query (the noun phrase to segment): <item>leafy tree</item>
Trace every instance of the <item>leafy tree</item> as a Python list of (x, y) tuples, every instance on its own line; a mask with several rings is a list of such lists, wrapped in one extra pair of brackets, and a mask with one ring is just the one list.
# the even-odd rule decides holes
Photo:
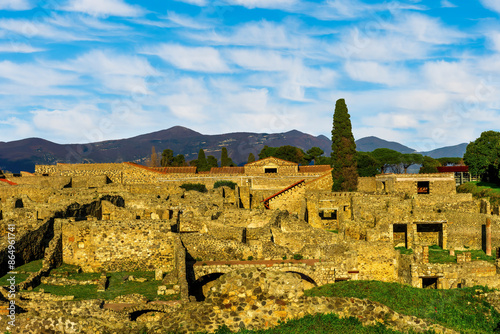
[(321, 165), (332, 165), (332, 158), (330, 157), (324, 156), (320, 156), (319, 158), (318, 156), (316, 163), (314, 164)]
[(480, 137), (473, 142), (469, 143), (466, 149), (466, 153), (464, 155), (464, 161), (467, 166), (469, 166), (469, 171), (474, 175), (478, 175), (492, 182), (499, 183), (500, 159), (500, 132), (494, 131), (487, 131), (482, 133)]
[(265, 145), (261, 151), (258, 155), (259, 159), (262, 159), (273, 156), (276, 157), (275, 153), (278, 148), (276, 147), (270, 147), (266, 145)]
[(371, 152), (373, 157), (380, 162), (380, 169), (381, 173), (385, 173), (389, 170), (396, 172), (398, 171), (398, 166), (402, 161), (402, 154), (399, 152), (391, 149), (385, 148), (378, 148)]
[(332, 176), (333, 182), (332, 191), (355, 191), (357, 188), (358, 177), (356, 155), (356, 146), (352, 132), (352, 128), (350, 118), (346, 104), (344, 99), (339, 99), (336, 103), (333, 119), (332, 140), (332, 154), (331, 154), (333, 165)]
[(172, 165), (172, 163), (174, 158), (173, 151), (170, 149), (166, 149), (162, 152), (161, 165), (163, 167), (173, 166)]
[(221, 151), (221, 167), (230, 166), (236, 166), (230, 157), (228, 157), (228, 153), (226, 147), (223, 147)]
[(407, 172), (408, 167), (414, 164), (421, 164), (423, 161), (423, 157), (421, 154), (415, 153), (411, 153), (407, 154), (402, 154), (401, 159), (401, 164), (404, 170), (405, 175)]
[(216, 158), (212, 155), (211, 155), (207, 157), (207, 162), (209, 169), (212, 167), (218, 167), (218, 162)]
[(177, 154), (173, 159), (171, 165), (174, 166), (179, 167), (187, 165), (185, 161), (185, 159), (184, 155), (180, 154)]
[(302, 164), (307, 164), (308, 162), (306, 158), (306, 154), (304, 153), (302, 149), (289, 145), (278, 147), (270, 147), (266, 145), (259, 154), (259, 159), (263, 159), (272, 156), (281, 159)]
[(374, 157), (370, 152), (357, 152), (357, 167), (359, 176), (365, 177), (374, 176), (380, 173), (380, 162), (376, 159)]
[(289, 161), (301, 164), (307, 164), (306, 155), (303, 151), (302, 149), (290, 145), (286, 145), (278, 148), (275, 153), (275, 157), (288, 161)]
[(317, 165), (318, 158), (324, 154), (324, 151), (318, 147), (312, 147), (306, 152), (307, 156), (307, 160), (311, 161), (313, 160), (315, 165)]
[(463, 158), (455, 157), (443, 157), (437, 159), (443, 167), (444, 166), (452, 166), (463, 165)]
[(423, 159), (422, 163), (422, 167), (420, 169), (419, 173), (423, 174), (424, 173), (438, 173), (437, 167), (441, 165), (439, 161), (428, 156), (424, 156)]
[(248, 157), (248, 159), (247, 163), (250, 163), (255, 161), (255, 157), (253, 153), (250, 153)]

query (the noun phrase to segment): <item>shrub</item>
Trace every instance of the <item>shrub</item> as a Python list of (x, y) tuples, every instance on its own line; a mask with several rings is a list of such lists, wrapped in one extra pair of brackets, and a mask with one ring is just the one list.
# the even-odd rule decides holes
[(216, 181), (214, 184), (214, 189), (217, 188), (225, 186), (229, 187), (234, 190), (237, 184), (238, 183), (236, 183), (232, 181), (224, 180), (219, 180), (221, 181)]
[(253, 260), (253, 256), (248, 256), (248, 261), (252, 261)]
[(182, 184), (180, 187), (186, 190), (186, 191), (195, 190), (202, 193), (206, 193), (208, 191), (205, 185), (200, 183), (184, 183), (186, 184)]
[(294, 254), (293, 257), (293, 259), (298, 260), (304, 259), (302, 258), (304, 257), (300, 254)]

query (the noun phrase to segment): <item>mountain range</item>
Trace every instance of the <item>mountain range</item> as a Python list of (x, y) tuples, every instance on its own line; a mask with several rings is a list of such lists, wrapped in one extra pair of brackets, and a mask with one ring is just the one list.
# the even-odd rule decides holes
[[(213, 155), (219, 160), (222, 147), (226, 147), (229, 155), (236, 164), (244, 164), (247, 160), (250, 153), (257, 155), (265, 145), (272, 147), (287, 145), (297, 146), (305, 151), (314, 146), (320, 147), (328, 156), (331, 152), (331, 140), (324, 135), (314, 136), (295, 130), (283, 133), (273, 133), (275, 134), (242, 132), (213, 135), (205, 135), (181, 126), (175, 126), (171, 128), (126, 139), (113, 140), (84, 144), (59, 144), (38, 138), (31, 138), (8, 142), (0, 142), (0, 170), (7, 170), (13, 172), (26, 171), (33, 172), (35, 164), (76, 163), (105, 163), (131, 161), (138, 163), (143, 163), (150, 157), (153, 145), (160, 156), (163, 150), (168, 148), (173, 150), (175, 154), (184, 154), (186, 161), (196, 159), (199, 150), (203, 148), (206, 155)], [(416, 152), (415, 150), (396, 142), (391, 142), (375, 137), (365, 137), (356, 141), (357, 151), (371, 151), (377, 148), (389, 148), (404, 153)], [(453, 146), (445, 147), (426, 152), (418, 152), (435, 158), (444, 157), (462, 157), (465, 152), (466, 143)]]

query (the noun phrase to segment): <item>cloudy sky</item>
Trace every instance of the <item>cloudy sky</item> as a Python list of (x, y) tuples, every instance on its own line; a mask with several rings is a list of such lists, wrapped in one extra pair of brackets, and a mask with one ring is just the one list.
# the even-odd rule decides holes
[(243, 131), (254, 132), (283, 132), (295, 129), (315, 135), (330, 135), (335, 101), (345, 97), (350, 113), (356, 139), (372, 135), (385, 139), (397, 141), (421, 151), (475, 140), (483, 130), (500, 130), (500, 2), (496, 0), (407, 0), (395, 1), (321, 0), (189, 0), (145, 1), (101, 0), (0, 0), (0, 141), (10, 141), (30, 137), (39, 137), (60, 143), (81, 143), (130, 137), (179, 125), (207, 134)]

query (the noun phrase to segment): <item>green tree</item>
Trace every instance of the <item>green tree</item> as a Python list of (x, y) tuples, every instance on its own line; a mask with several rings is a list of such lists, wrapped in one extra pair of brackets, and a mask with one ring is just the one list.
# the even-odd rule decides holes
[(275, 152), (275, 157), (278, 158), (288, 161), (294, 162), (300, 164), (307, 164), (306, 155), (303, 151), (302, 149), (290, 145), (286, 145), (278, 148)]
[(359, 176), (366, 177), (374, 176), (380, 173), (380, 162), (376, 159), (373, 156), (370, 152), (357, 152), (357, 167)]
[(437, 159), (443, 167), (444, 166), (452, 166), (463, 165), (463, 158), (455, 157), (443, 157)]
[(402, 154), (399, 152), (391, 149), (385, 148), (378, 148), (371, 152), (373, 157), (380, 162), (380, 169), (381, 173), (385, 173), (390, 170), (394, 172), (398, 172), (398, 166), (402, 161)]
[(306, 151), (307, 156), (307, 160), (311, 161), (313, 160), (315, 165), (317, 165), (318, 159), (318, 158), (324, 154), (324, 151), (318, 147), (313, 147)]
[(262, 148), (262, 149), (258, 155), (259, 159), (263, 159), (268, 157), (275, 156), (275, 153), (277, 149), (276, 147), (270, 147), (266, 145)]
[(247, 163), (250, 163), (255, 161), (255, 157), (253, 153), (250, 153), (248, 157), (248, 159)]
[(421, 154), (415, 153), (411, 153), (407, 154), (402, 154), (401, 159), (401, 164), (404, 170), (405, 175), (407, 172), (408, 167), (415, 164), (421, 164), (423, 161), (423, 157)]
[(172, 161), (172, 166), (181, 167), (181, 166), (185, 166), (187, 165), (185, 159), (184, 155), (180, 154), (179, 154), (175, 156)]
[(198, 158), (196, 160), (197, 171), (206, 171), (210, 170), (205, 154), (203, 149), (200, 149), (198, 154)]
[(210, 168), (214, 167), (218, 167), (218, 162), (216, 157), (212, 155), (211, 155), (207, 157), (207, 163), (210, 171)]
[(173, 151), (170, 149), (166, 149), (162, 152), (161, 165), (163, 167), (173, 166), (172, 165), (172, 163), (174, 158)]
[(332, 177), (333, 180), (332, 191), (355, 191), (357, 188), (358, 177), (356, 155), (356, 146), (352, 132), (352, 128), (349, 113), (344, 99), (339, 99), (336, 103), (333, 119), (332, 140), (332, 160), (333, 164)]
[(235, 166), (234, 162), (232, 160), (228, 155), (228, 153), (226, 147), (223, 147), (221, 151), (221, 167), (230, 166)]
[(317, 162), (314, 164), (321, 165), (328, 165), (332, 166), (332, 158), (329, 156), (321, 156), (317, 158)]
[(439, 161), (428, 156), (424, 156), (423, 159), (422, 163), (422, 167), (420, 169), (419, 173), (423, 174), (426, 173), (438, 173), (437, 167), (441, 166), (441, 165)]
[(490, 182), (500, 183), (499, 181), (500, 161), (500, 132), (494, 131), (486, 131), (481, 134), (481, 136), (474, 141), (469, 143), (464, 154), (464, 161), (467, 166), (469, 166), (469, 172), (474, 175), (478, 175)]

